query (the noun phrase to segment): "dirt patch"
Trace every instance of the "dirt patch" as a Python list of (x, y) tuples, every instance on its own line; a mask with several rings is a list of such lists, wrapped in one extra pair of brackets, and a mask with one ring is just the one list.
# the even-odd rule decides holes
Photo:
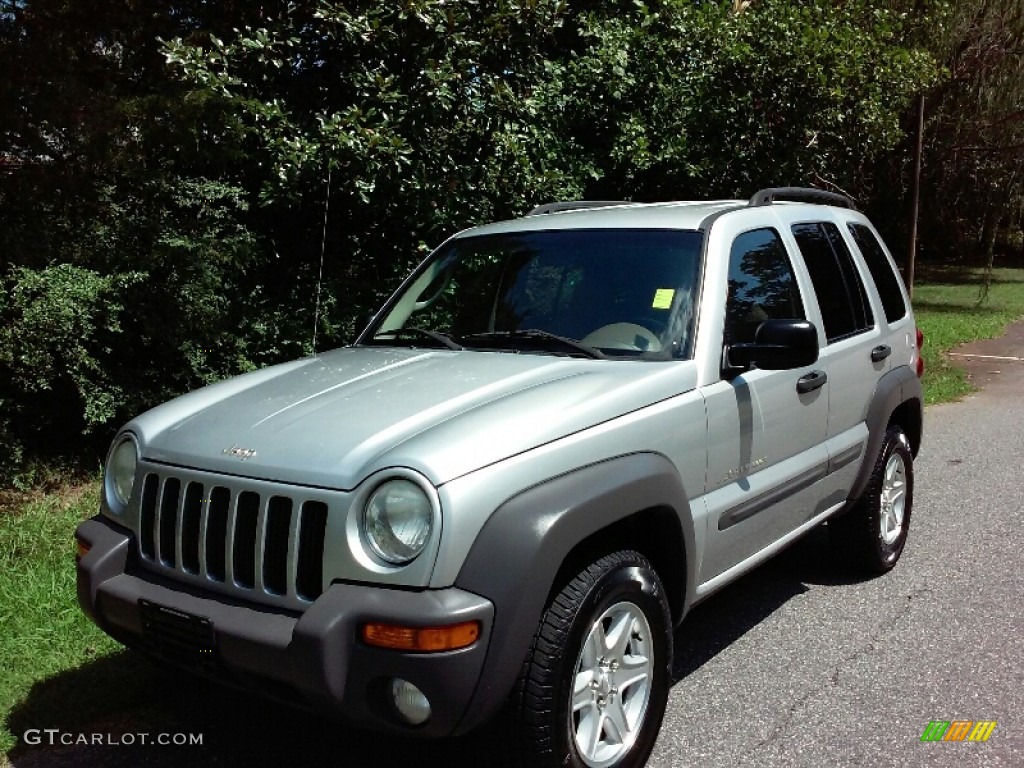
[(9, 487), (0, 489), (0, 516), (12, 514), (32, 503), (47, 498), (56, 501), (60, 508), (64, 509), (81, 501), (83, 497), (95, 492), (97, 481), (91, 478), (77, 477), (69, 478), (62, 484), (48, 482), (42, 485), (25, 490), (21, 490)]
[(982, 389), (1009, 376), (1017, 376), (1024, 375), (1024, 320), (1008, 325), (1006, 332), (999, 338), (975, 341), (961, 346), (949, 353), (952, 362), (966, 370), (970, 381), (975, 387)]

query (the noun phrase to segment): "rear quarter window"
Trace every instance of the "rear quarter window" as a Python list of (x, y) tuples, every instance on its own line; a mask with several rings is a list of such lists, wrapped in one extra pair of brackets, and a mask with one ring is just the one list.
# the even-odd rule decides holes
[(865, 261), (879, 294), (887, 321), (892, 323), (906, 316), (907, 308), (898, 276), (880, 241), (870, 228), (862, 224), (850, 222), (848, 226), (850, 232)]

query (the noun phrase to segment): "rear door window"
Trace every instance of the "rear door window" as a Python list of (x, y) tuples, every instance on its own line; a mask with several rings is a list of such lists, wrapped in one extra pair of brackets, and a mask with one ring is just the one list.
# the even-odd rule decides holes
[(831, 343), (858, 334), (874, 326), (874, 319), (864, 286), (850, 253), (836, 225), (830, 222), (812, 222), (793, 225), (792, 232), (804, 258), (819, 305), (827, 341)]

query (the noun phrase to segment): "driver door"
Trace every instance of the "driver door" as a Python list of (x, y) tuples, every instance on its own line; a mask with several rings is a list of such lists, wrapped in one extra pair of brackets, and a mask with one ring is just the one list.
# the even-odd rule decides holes
[[(723, 371), (721, 380), (705, 389), (709, 438), (708, 465), (705, 488), (709, 528), (701, 581), (711, 579), (751, 558), (815, 514), (816, 484), (825, 474), (827, 467), (828, 384), (821, 358), (812, 365), (790, 370)], [(812, 296), (796, 270), (779, 229), (772, 225), (733, 233), (731, 241), (727, 296), (721, 346), (753, 340), (758, 326), (766, 319), (807, 318), (805, 297)], [(801, 392), (809, 381), (826, 382), (809, 392)]]

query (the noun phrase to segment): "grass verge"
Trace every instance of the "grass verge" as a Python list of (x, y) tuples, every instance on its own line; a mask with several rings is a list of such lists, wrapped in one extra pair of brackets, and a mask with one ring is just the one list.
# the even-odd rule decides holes
[(116, 644), (92, 625), (79, 609), (76, 603), (73, 531), (79, 521), (92, 514), (98, 505), (98, 483), (91, 482), (48, 493), (6, 493), (0, 499), (0, 622), (3, 630), (0, 637), (0, 709), (4, 726), (0, 731), (0, 752), (6, 753), (15, 745), (15, 736), (7, 728), (12, 710), (24, 701), (33, 684), (115, 650)]
[(924, 355), (926, 366), (924, 384), (926, 404), (956, 400), (971, 392), (972, 388), (963, 369), (951, 362), (947, 353), (957, 346), (971, 341), (997, 337), (1003, 332), (1007, 324), (1024, 316), (1024, 269), (998, 269), (994, 271), (993, 280), (986, 301), (978, 305), (979, 288), (983, 281), (983, 270), (945, 269), (925, 269), (922, 280), (915, 287), (913, 304), (917, 323), (925, 335)]

